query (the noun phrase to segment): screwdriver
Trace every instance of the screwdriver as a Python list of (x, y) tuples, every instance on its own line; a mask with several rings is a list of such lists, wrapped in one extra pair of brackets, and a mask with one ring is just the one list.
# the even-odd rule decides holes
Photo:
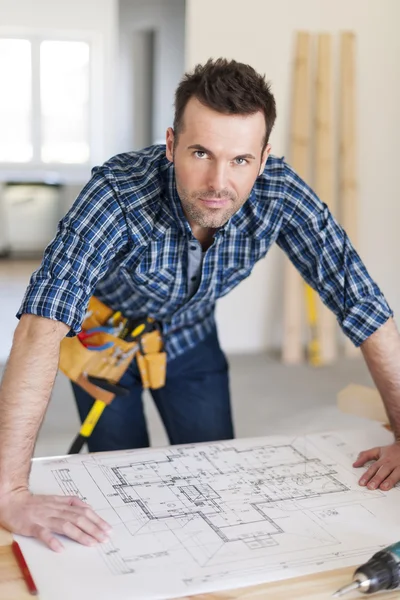
[(333, 597), (340, 597), (351, 591), (357, 590), (366, 594), (371, 594), (383, 590), (395, 589), (400, 586), (400, 541), (385, 548), (372, 556), (370, 560), (356, 570), (353, 576), (353, 582), (343, 587), (333, 594)]

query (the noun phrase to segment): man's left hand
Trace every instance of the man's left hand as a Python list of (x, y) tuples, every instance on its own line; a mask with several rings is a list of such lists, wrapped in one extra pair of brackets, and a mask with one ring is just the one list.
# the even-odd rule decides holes
[(395, 486), (400, 480), (400, 441), (387, 446), (377, 447), (361, 452), (358, 456), (357, 460), (353, 463), (353, 467), (361, 467), (371, 460), (375, 461), (360, 478), (359, 483), (362, 486), (366, 486), (371, 490), (379, 488), (386, 491)]

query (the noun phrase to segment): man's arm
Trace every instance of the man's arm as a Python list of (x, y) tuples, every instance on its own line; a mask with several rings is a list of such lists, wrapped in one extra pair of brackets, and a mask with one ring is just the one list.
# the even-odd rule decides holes
[(372, 489), (380, 488), (386, 490), (392, 488), (400, 479), (400, 337), (393, 319), (389, 319), (386, 323), (370, 336), (361, 346), (361, 350), (376, 385), (383, 399), (396, 442), (389, 446), (377, 447), (361, 452), (353, 466), (360, 467), (370, 460), (375, 461), (361, 477), (360, 484)]
[(282, 224), (277, 240), (278, 245), (284, 250), (303, 277), (319, 294), (324, 303), (334, 312), (343, 331), (356, 346), (361, 346), (367, 364), (384, 400), (396, 437), (396, 443), (384, 448), (374, 448), (360, 454), (353, 466), (360, 467), (370, 460), (377, 460), (361, 478), (360, 483), (373, 489), (379, 485), (387, 490), (400, 480), (400, 343), (398, 334), (392, 318), (392, 312), (380, 289), (370, 276), (366, 268), (343, 229), (333, 217), (328, 208), (293, 170), (285, 164), (285, 186)]
[(61, 322), (32, 315), (23, 315), (14, 335), (13, 345), (0, 390), (0, 524), (13, 532), (39, 538), (53, 550), (61, 550), (62, 545), (53, 533), (63, 534), (85, 545), (92, 545), (99, 541), (105, 541), (110, 527), (84, 503), (75, 497), (44, 496), (32, 496), (28, 490), (28, 481), (31, 459), (38, 431), (43, 419), (51, 393), (58, 366), (60, 342), (69, 330), (68, 326)]

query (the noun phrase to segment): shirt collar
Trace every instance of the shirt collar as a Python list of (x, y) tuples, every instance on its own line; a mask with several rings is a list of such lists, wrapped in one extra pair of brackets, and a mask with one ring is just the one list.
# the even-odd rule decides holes
[(173, 163), (169, 162), (165, 175), (165, 195), (175, 223), (182, 232), (186, 234), (191, 234), (191, 229), (184, 213), (181, 201), (177, 191), (176, 183), (175, 170)]

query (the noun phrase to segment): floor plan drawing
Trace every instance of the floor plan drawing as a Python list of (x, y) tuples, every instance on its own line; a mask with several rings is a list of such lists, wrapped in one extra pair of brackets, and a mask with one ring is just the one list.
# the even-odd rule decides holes
[[(40, 492), (77, 495), (113, 526), (113, 534), (108, 542), (88, 551), (71, 542), (65, 557), (65, 568), (85, 552), (90, 552), (90, 566), (100, 585), (93, 598), (113, 598), (111, 590), (119, 589), (120, 598), (171, 598), (304, 574), (359, 563), (385, 545), (394, 541), (390, 527), (400, 499), (400, 489), (387, 493), (359, 487), (349, 456), (358, 454), (357, 434), (349, 431), (294, 438), (277, 437), (141, 450), (120, 453), (74, 456), (35, 462), (32, 472), (32, 487)], [(30, 539), (27, 551), (28, 555), (37, 544)]]

